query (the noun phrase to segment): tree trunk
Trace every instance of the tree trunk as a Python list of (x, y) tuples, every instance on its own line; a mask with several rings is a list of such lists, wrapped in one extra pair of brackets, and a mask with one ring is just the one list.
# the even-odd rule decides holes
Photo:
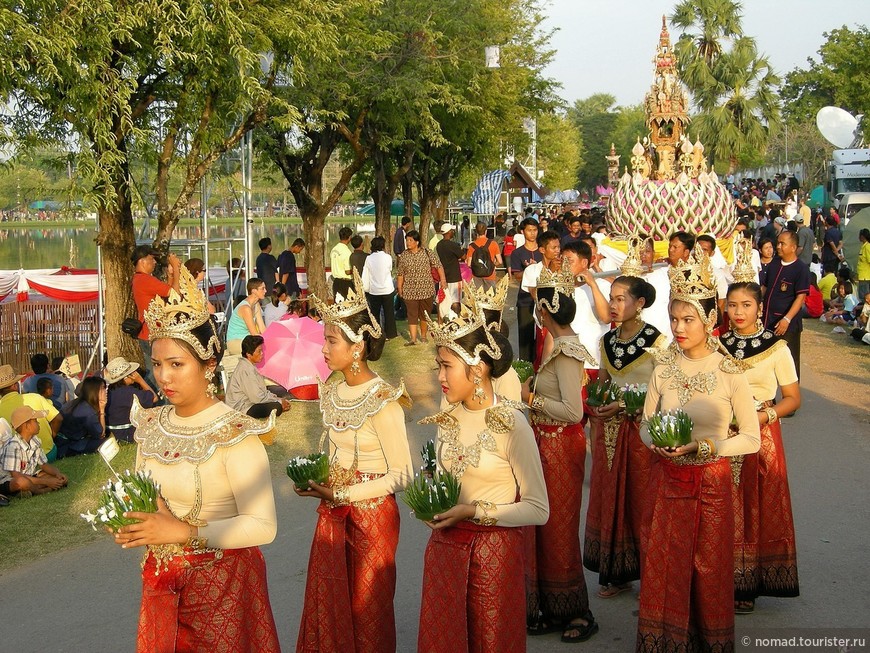
[(99, 226), (100, 230), (96, 240), (101, 247), (102, 269), (105, 286), (104, 299), (106, 348), (110, 359), (117, 356), (122, 356), (129, 360), (142, 362), (140, 350), (136, 341), (121, 331), (121, 324), (125, 319), (137, 316), (136, 306), (133, 300), (131, 284), (133, 269), (130, 256), (135, 245), (135, 235), (131, 207), (130, 188), (124, 180), (117, 182), (115, 186), (115, 205), (111, 210), (101, 206), (98, 210)]
[(326, 301), (332, 296), (324, 273), (326, 266), (326, 239), (325, 220), (328, 210), (305, 208), (300, 207), (300, 213), (303, 223), (303, 236), (305, 241), (306, 265), (308, 284), (308, 292), (316, 294), (318, 298)]
[(436, 211), (436, 200), (437, 198), (435, 185), (433, 180), (424, 175), (420, 177), (419, 184), (420, 204), (419, 229), (423, 242), (428, 242), (427, 236), (429, 224), (433, 221)]
[[(376, 218), (375, 229), (377, 235), (389, 238), (392, 203), (399, 185), (406, 176), (411, 167), (414, 150), (413, 145), (409, 144), (401, 150), (395, 150), (392, 154), (376, 149), (371, 156), (375, 182), (372, 196), (374, 201)], [(389, 174), (388, 169), (392, 162), (395, 166), (394, 171)]]
[(414, 220), (413, 205), (413, 175), (410, 168), (402, 177), (401, 182), (401, 188), (404, 207), (404, 216)]

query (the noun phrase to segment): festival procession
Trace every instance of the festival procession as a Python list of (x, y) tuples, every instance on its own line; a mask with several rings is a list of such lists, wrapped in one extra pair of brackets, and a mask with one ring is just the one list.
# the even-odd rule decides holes
[[(563, 13), (580, 22), (586, 9), (561, 0), (543, 8), (526, 0), (423, 7), (407, 0), (329, 5), (298, 3), (117, 7), (90, 3), (47, 12), (28, 0), (0, 11), (8, 36), (0, 200), (0, 291), (0, 587), (5, 594), (0, 649), (7, 651), (394, 653), (501, 653), (572, 650), (684, 653), (779, 650), (870, 651), (868, 566), (860, 564), (868, 532), (866, 385), (870, 361), (870, 148), (865, 148), (862, 118), (870, 103), (858, 80), (870, 59), (869, 7), (831, 0), (830, 17), (815, 25), (808, 0), (795, 0), (804, 26), (781, 37), (801, 46), (792, 62), (763, 53), (775, 43), (753, 35), (782, 17), (749, 1), (705, 0), (644, 9), (611, 34), (594, 67), (623, 66), (626, 104), (614, 72), (602, 78), (615, 89), (570, 102), (570, 83), (552, 78), (562, 50), (577, 46), (548, 27)], [(616, 26), (621, 20), (602, 5), (587, 14)]]

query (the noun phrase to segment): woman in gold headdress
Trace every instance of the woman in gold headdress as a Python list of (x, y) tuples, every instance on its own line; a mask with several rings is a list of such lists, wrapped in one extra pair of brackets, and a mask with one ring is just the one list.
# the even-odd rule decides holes
[(141, 522), (120, 528), (115, 538), (124, 548), (147, 546), (143, 566), (143, 591), (136, 650), (144, 653), (184, 650), (280, 651), (267, 589), (265, 563), (258, 546), (272, 541), (276, 533), (276, 516), (268, 457), (258, 435), (272, 429), (274, 418), (264, 423), (237, 412), (215, 398), (211, 381), (222, 350), (205, 298), (185, 267), (180, 269), (180, 293), (171, 292), (168, 299), (155, 298), (143, 315), (149, 327), (154, 377), (170, 405), (143, 410), (135, 400), (130, 419), (136, 429), (137, 469), (149, 471), (160, 488), (157, 513), (128, 513)]
[(529, 635), (540, 635), (562, 630), (562, 642), (586, 641), (599, 630), (590, 610), (583, 569), (579, 531), (583, 484), (585, 472), (586, 438), (582, 423), (583, 413), (582, 391), (585, 380), (584, 364), (596, 364), (570, 327), (575, 315), (574, 278), (567, 266), (556, 273), (543, 268), (537, 284), (536, 307), (542, 325), (553, 337), (553, 348), (538, 370), (533, 392), (528, 381), (523, 385), (522, 398), (528, 405), (546, 482), (550, 511), (549, 522), (527, 532), (527, 625)]
[[(710, 261), (698, 247), (688, 261), (670, 268), (671, 295), (669, 309), (674, 342), (667, 350), (660, 352), (649, 384), (644, 409), (644, 420), (661, 411), (683, 410), (694, 422), (690, 443), (676, 448), (650, 447), (658, 456), (650, 474), (648, 520), (644, 525), (637, 651), (725, 651), (734, 649), (733, 571), (734, 567), (733, 518), (729, 457), (758, 451), (759, 428), (749, 385), (737, 362), (718, 353), (718, 343), (712, 334), (717, 322), (717, 295)], [(737, 434), (728, 436), (733, 414)]]
[(385, 342), (379, 324), (370, 312), (357, 274), (354, 270), (354, 288), (343, 301), (328, 305), (314, 296), (310, 297), (326, 325), (323, 355), (330, 369), (341, 373), (341, 379), (320, 385), (320, 403), (331, 462), (328, 483), (322, 486), (310, 480), (308, 490), (295, 490), (298, 495), (320, 499), (318, 518), (309, 558), (307, 581), (297, 651), (389, 653), (396, 650), (396, 634), (393, 604), (396, 580), (395, 557), (399, 533), (399, 512), (394, 494), (405, 488), (413, 473), (402, 405), (411, 405), (402, 383), (397, 389), (380, 378), (367, 364), (380, 358)]
[[(639, 436), (639, 415), (625, 413), (624, 404), (614, 401), (607, 405), (590, 408), (594, 431), (589, 500), (586, 518), (584, 552), (584, 567), (599, 574), (599, 598), (611, 598), (631, 588), (631, 582), (640, 578), (640, 558), (641, 530), (650, 468), (654, 458)], [(647, 386), (654, 366), (654, 358), (646, 349), (664, 346), (666, 339), (657, 328), (644, 322), (641, 312), (656, 302), (656, 289), (642, 278), (641, 243), (632, 243), (620, 277), (613, 282), (610, 292), (610, 319), (620, 325), (601, 338), (599, 379), (612, 382), (620, 388), (630, 384)]]
[(439, 381), (450, 407), (419, 423), (439, 425), (436, 443), (437, 465), (462, 481), (458, 504), (428, 523), (433, 531), (426, 549), (418, 645), (420, 653), (440, 653), (446, 651), (476, 651), (482, 653), (510, 653), (526, 651), (523, 623), (523, 529), (518, 527), (541, 524), (547, 520), (548, 506), (541, 467), (531, 430), (523, 414), (492, 391), (492, 379), (501, 377), (510, 367), (512, 352), (509, 342), (500, 334), (487, 329), (478, 308), (463, 305), (463, 314), (445, 323), (429, 325), (437, 347), (436, 361), (439, 367)]
[[(729, 354), (749, 366), (746, 375), (753, 395), (761, 432), (761, 445), (758, 453), (732, 459), (735, 524), (735, 609), (737, 613), (752, 613), (757, 596), (795, 597), (799, 595), (795, 534), (786, 464), (779, 419), (800, 408), (801, 394), (794, 362), (784, 340), (778, 338), (761, 324), (762, 297), (750, 259), (746, 255), (739, 257), (734, 272), (735, 282), (729, 286), (726, 303), (731, 329), (719, 338)], [(775, 403), (777, 388), (781, 391), (782, 401)], [(751, 247), (748, 241), (741, 241), (740, 247)]]

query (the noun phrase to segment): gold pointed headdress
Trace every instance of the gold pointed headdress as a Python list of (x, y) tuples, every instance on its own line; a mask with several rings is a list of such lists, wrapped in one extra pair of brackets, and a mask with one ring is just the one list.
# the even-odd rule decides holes
[[(502, 352), (486, 325), (484, 316), (476, 301), (474, 293), (465, 293), (458, 315), (451, 311), (447, 320), (440, 324), (425, 315), (429, 325), (429, 331), (437, 347), (446, 347), (454, 352), (468, 365), (476, 365), (481, 362), (480, 353), (487, 352), (493, 360), (502, 357)], [(480, 329), (483, 331), (484, 340), (469, 350), (455, 341)]]
[[(353, 343), (358, 343), (362, 341), (367, 331), (373, 339), (379, 339), (382, 334), (379, 322), (371, 312), (362, 287), (362, 283), (357, 270), (353, 268), (353, 287), (349, 289), (346, 298), (337, 293), (334, 303), (328, 303), (321, 300), (313, 294), (309, 297), (325, 324), (331, 324), (339, 327)], [(365, 310), (368, 314), (370, 324), (363, 324), (356, 332), (347, 324), (346, 319)]]
[[(181, 266), (179, 273), (179, 291), (171, 289), (166, 299), (159, 296), (154, 297), (144, 312), (144, 319), (148, 327), (150, 341), (165, 338), (182, 340), (193, 347), (200, 359), (207, 361), (219, 354), (221, 350), (220, 342), (210, 316), (205, 295), (185, 266)], [(211, 333), (205, 346), (191, 331), (206, 323), (211, 324)]]
[(696, 244), (687, 261), (680, 260), (676, 266), (671, 266), (668, 271), (670, 286), (670, 301), (678, 300), (693, 305), (710, 331), (715, 324), (717, 316), (716, 307), (707, 314), (701, 304), (701, 300), (717, 298), (717, 289), (712, 266), (709, 256)]
[(732, 271), (732, 275), (735, 282), (747, 282), (758, 283), (758, 273), (752, 261), (752, 241), (740, 235), (736, 235), (733, 242), (734, 248), (735, 263)]
[(510, 280), (509, 276), (505, 275), (493, 286), (487, 287), (483, 285), (476, 285), (473, 283), (463, 283), (463, 296), (473, 295), (477, 307), (482, 311), (490, 311), (498, 313), (498, 319), (487, 324), (487, 328), (492, 328), (499, 329), (503, 311), (507, 298)]
[(537, 304), (540, 309), (545, 309), (552, 314), (558, 312), (560, 303), (559, 297), (562, 295), (573, 298), (575, 285), (575, 276), (571, 273), (567, 260), (563, 259), (561, 269), (555, 272), (551, 272), (546, 266), (543, 267), (537, 281), (537, 287), (538, 291), (543, 288), (554, 288), (556, 291), (553, 296), (552, 303), (546, 299), (542, 299), (538, 294)]
[(635, 235), (629, 238), (627, 242), (627, 256), (621, 267), (620, 271), (622, 276), (637, 277), (643, 277), (645, 271), (642, 262), (642, 254), (645, 242), (641, 237)]

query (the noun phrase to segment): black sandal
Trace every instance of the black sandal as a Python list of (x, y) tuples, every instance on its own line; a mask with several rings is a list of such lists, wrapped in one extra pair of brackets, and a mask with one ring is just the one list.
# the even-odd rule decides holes
[(556, 623), (551, 623), (546, 621), (542, 618), (539, 618), (537, 622), (532, 626), (527, 626), (527, 635), (532, 636), (539, 636), (553, 633), (563, 629), (563, 625)]
[[(587, 622), (585, 625), (571, 622), (565, 625), (561, 639), (562, 643), (577, 643), (586, 641), (599, 631), (599, 627), (590, 611), (580, 618)], [(568, 635), (567, 633), (576, 631), (578, 635)]]

